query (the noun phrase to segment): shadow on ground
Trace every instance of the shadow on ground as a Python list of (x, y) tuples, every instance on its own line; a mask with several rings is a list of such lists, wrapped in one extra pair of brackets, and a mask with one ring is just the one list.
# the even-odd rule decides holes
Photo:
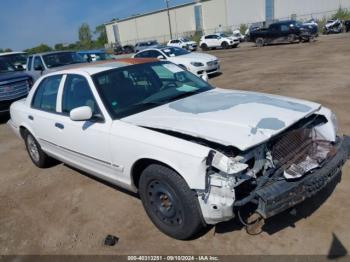
[(7, 122), (10, 118), (9, 114), (0, 114), (0, 125), (4, 124), (8, 123)]

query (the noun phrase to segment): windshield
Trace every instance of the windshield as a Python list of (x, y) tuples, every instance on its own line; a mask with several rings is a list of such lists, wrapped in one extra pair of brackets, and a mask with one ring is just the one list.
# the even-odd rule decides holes
[(23, 54), (21, 53), (19, 54), (13, 54), (2, 56), (4, 58), (10, 63), (15, 66), (20, 65), (25, 65), (27, 60), (27, 54)]
[(174, 57), (178, 56), (190, 54), (188, 53), (191, 53), (186, 50), (181, 48), (173, 47), (170, 47), (162, 49), (163, 53), (168, 57)]
[(217, 35), (223, 38), (227, 38), (229, 36), (223, 33), (220, 33)]
[(43, 54), (43, 58), (47, 67), (50, 68), (51, 68), (68, 65), (72, 64), (85, 62), (82, 56), (74, 52), (63, 52), (59, 53), (55, 53), (44, 55)]
[(163, 62), (150, 63), (134, 65), (110, 70), (99, 73), (93, 76), (94, 82), (103, 102), (110, 113), (113, 119), (121, 118), (130, 115), (135, 114), (166, 103), (212, 89), (212, 88), (207, 82), (171, 63)]
[(11, 63), (6, 59), (5, 59), (2, 57), (0, 57), (0, 73), (12, 72), (16, 70), (15, 69)]
[(189, 42), (191, 41), (187, 38), (181, 38), (183, 39), (179, 39), (182, 40), (184, 42)]

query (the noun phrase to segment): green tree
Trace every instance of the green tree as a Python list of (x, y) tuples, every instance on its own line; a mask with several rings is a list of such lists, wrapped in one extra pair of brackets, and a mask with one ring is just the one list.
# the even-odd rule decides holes
[(88, 49), (91, 48), (92, 44), (92, 36), (90, 28), (88, 24), (86, 23), (84, 23), (80, 26), (79, 31), (79, 39), (81, 47), (84, 48)]
[(239, 30), (241, 34), (245, 35), (245, 33), (248, 28), (249, 27), (245, 24), (241, 24)]
[(54, 45), (54, 49), (58, 51), (65, 50), (65, 48), (63, 44), (61, 43), (56, 44)]
[(336, 13), (332, 16), (332, 19), (347, 20), (349, 20), (350, 18), (350, 10), (345, 8), (339, 7), (339, 8)]
[(52, 48), (49, 46), (45, 44), (41, 44), (35, 47), (24, 50), (26, 52), (30, 54), (39, 53), (45, 52), (52, 51)]
[(9, 48), (7, 48), (3, 50), (5, 51), (3, 52), (12, 52), (13, 50)]
[(106, 30), (105, 25), (101, 24), (103, 25), (98, 25), (95, 29), (94, 34), (97, 35), (97, 38), (95, 43), (96, 47), (104, 47), (104, 45), (108, 42)]
[(0, 53), (4, 52), (3, 49), (0, 48)]

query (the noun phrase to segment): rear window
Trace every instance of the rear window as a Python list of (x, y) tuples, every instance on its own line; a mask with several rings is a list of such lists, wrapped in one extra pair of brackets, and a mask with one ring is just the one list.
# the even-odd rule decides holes
[(62, 79), (62, 75), (54, 75), (56, 76), (51, 76), (44, 79), (40, 84), (35, 93), (34, 97), (32, 101), (32, 106), (33, 108), (42, 110), (50, 112), (56, 112), (56, 107), (57, 95), (61, 79)]

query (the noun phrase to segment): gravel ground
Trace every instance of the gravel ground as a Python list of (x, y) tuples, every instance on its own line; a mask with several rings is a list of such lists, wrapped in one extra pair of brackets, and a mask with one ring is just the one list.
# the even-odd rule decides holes
[[(95, 180), (79, 171), (70, 168), (62, 164), (49, 169), (41, 170), (35, 167), (29, 160), (23, 142), (18, 139), (6, 125), (7, 118), (3, 117), (0, 123), (0, 254), (217, 254), (318, 254), (343, 253), (350, 249), (350, 197), (350, 161), (344, 167), (342, 180), (332, 193), (332, 188), (297, 206), (295, 214), (286, 212), (268, 220), (262, 233), (256, 236), (249, 236), (236, 220), (217, 225), (195, 240), (187, 241), (174, 240), (160, 233), (149, 220), (138, 198), (119, 189)], [(239, 48), (231, 50), (218, 50), (209, 52), (221, 58), (223, 74), (209, 79), (212, 84), (222, 88), (258, 91), (306, 99), (322, 103), (336, 112), (340, 126), (344, 133), (350, 134), (350, 34), (321, 37), (314, 43), (271, 46), (257, 49), (250, 44), (244, 44)], [(119, 243), (113, 247), (107, 247), (103, 245), (104, 238), (108, 233), (120, 237)]]

